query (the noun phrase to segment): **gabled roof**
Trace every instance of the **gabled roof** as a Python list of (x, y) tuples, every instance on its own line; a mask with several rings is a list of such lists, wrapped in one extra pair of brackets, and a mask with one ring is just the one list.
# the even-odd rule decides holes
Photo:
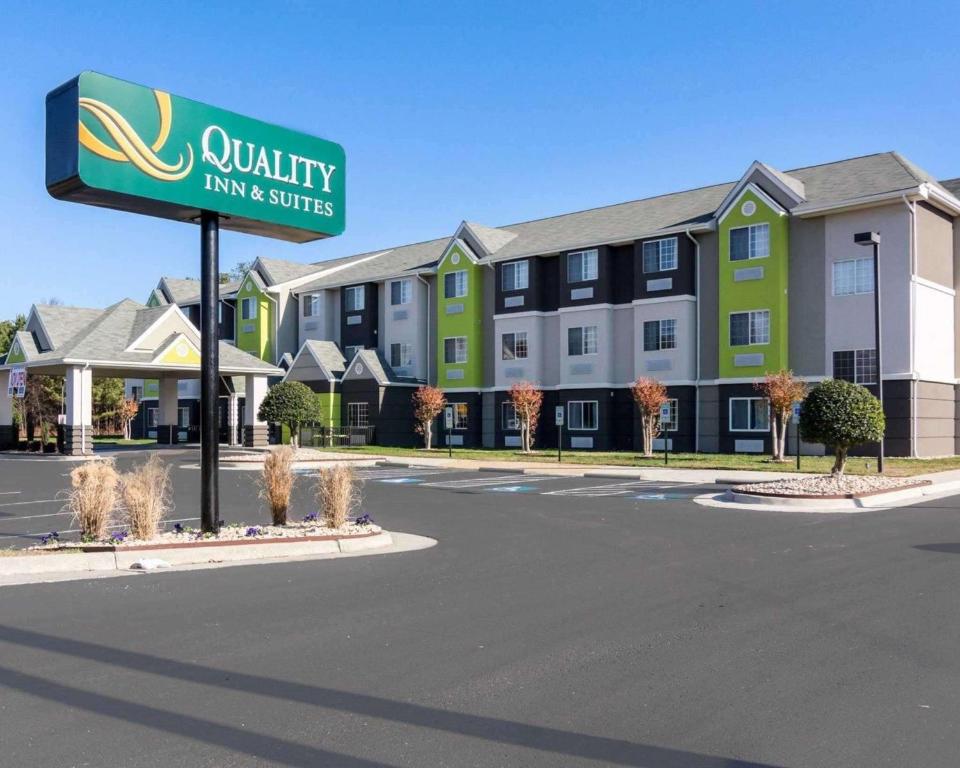
[(288, 369), (287, 376), (294, 375), (298, 370), (309, 366), (310, 361), (316, 364), (327, 381), (336, 381), (340, 379), (346, 368), (346, 360), (340, 350), (334, 342), (323, 340), (307, 340), (301, 347)]
[(956, 178), (952, 179), (939, 181), (939, 184), (950, 193), (956, 196), (960, 195), (960, 178)]
[(371, 378), (377, 381), (380, 385), (401, 384), (412, 385), (419, 382), (411, 378), (399, 377), (379, 351), (374, 349), (363, 349), (358, 351), (347, 367), (346, 371), (343, 375), (342, 380)]
[(194, 296), (199, 296), (201, 288), (199, 279), (183, 278), (162, 277), (158, 286), (170, 303), (180, 303), (185, 299)]
[(32, 316), (36, 315), (43, 331), (51, 345), (55, 348), (67, 343), (91, 323), (101, 316), (104, 310), (91, 308), (71, 307), (60, 305), (37, 304), (32, 307), (28, 322), (28, 326)]
[[(233, 297), (239, 289), (241, 281), (234, 280), (218, 284), (218, 294), (221, 299)], [(198, 291), (195, 295), (190, 295), (177, 302), (181, 306), (186, 306), (199, 303), (201, 298), (199, 291), (199, 280), (198, 283)]]
[(490, 227), (474, 222), (469, 222), (465, 221), (462, 226), (468, 230), (474, 237), (485, 252), (490, 255), (494, 254), (507, 244), (516, 238), (517, 234), (508, 230)]
[(33, 334), (25, 330), (21, 330), (16, 332), (11, 340), (10, 348), (6, 351), (4, 362), (6, 362), (6, 358), (11, 357), (15, 351), (19, 351), (27, 362), (36, 357), (40, 352)]
[(316, 273), (322, 269), (316, 265), (262, 257), (258, 257), (255, 266), (260, 269), (267, 285), (271, 286), (284, 283)]

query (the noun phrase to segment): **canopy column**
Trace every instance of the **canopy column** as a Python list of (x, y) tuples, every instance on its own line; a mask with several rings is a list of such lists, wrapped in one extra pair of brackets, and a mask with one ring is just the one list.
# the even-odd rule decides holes
[(65, 392), (66, 418), (64, 428), (63, 452), (68, 455), (91, 454), (93, 446), (92, 411), (92, 369), (88, 367), (72, 366), (67, 368), (65, 375)]
[(258, 419), (258, 411), (268, 389), (268, 381), (266, 376), (247, 375), (245, 379), (244, 447), (266, 447), (268, 443), (268, 424)]
[(235, 392), (230, 392), (227, 401), (227, 442), (229, 446), (237, 446), (239, 441), (238, 430), (240, 416), (239, 411), (239, 395)]
[(161, 445), (176, 445), (179, 428), (178, 391), (178, 380), (174, 378), (164, 377), (159, 380), (159, 404), (157, 438), (157, 443)]
[(13, 398), (8, 396), (8, 386), (10, 374), (10, 370), (0, 370), (0, 451), (16, 447), (18, 436), (14, 434), (13, 423), (13, 408), (14, 402)]

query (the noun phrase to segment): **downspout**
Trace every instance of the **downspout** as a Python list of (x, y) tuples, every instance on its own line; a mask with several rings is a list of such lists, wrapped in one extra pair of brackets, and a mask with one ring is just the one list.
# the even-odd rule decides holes
[[(915, 365), (916, 327), (916, 287), (917, 265), (916, 220), (916, 204), (910, 202), (905, 193), (901, 198), (909, 211), (910, 229), (908, 245), (909, 250), (910, 270), (909, 317), (909, 366), (911, 375), (910, 384), (912, 389), (911, 396), (911, 456), (916, 458), (918, 454), (917, 446), (918, 430), (916, 409), (917, 395), (917, 386)], [(882, 371), (878, 371), (878, 376), (882, 376)]]
[[(84, 388), (83, 383), (85, 378), (82, 374), (80, 385), (81, 436), (81, 454), (85, 455), (86, 453), (85, 410), (84, 404), (85, 404)], [(90, 366), (89, 362), (84, 364), (82, 371), (87, 371)], [(91, 419), (92, 417), (92, 391), (91, 394)]]
[(425, 285), (426, 293), (426, 315), (425, 322), (426, 344), (425, 352), (426, 358), (426, 383), (430, 386), (430, 361), (431, 357), (430, 336), (431, 311), (430, 292), (430, 284), (423, 278), (421, 274), (417, 273), (416, 278)]
[(695, 379), (695, 453), (699, 453), (700, 419), (700, 394), (701, 360), (700, 317), (701, 306), (700, 287), (700, 245), (698, 240), (692, 236), (689, 227), (683, 233), (693, 242), (695, 250), (695, 292), (696, 356)]

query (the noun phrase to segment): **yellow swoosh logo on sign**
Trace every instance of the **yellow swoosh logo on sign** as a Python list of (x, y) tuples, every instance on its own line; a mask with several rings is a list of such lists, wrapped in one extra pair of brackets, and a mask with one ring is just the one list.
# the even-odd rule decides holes
[(97, 119), (114, 143), (112, 147), (93, 134), (81, 120), (79, 124), (79, 142), (93, 153), (106, 159), (121, 162), (130, 162), (142, 172), (155, 179), (162, 181), (177, 181), (186, 177), (192, 169), (194, 159), (192, 147), (187, 143), (187, 159), (181, 153), (176, 164), (169, 164), (160, 159), (156, 153), (162, 149), (169, 136), (172, 120), (172, 110), (170, 94), (155, 89), (154, 93), (157, 103), (160, 120), (158, 135), (149, 147), (121, 114), (105, 103), (88, 97), (80, 97), (79, 106)]

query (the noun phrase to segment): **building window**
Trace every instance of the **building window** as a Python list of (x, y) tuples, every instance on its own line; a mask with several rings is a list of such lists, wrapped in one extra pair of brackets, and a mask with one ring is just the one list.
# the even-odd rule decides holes
[(460, 271), (448, 272), (444, 277), (444, 298), (448, 299), (453, 298), (461, 298), (467, 296), (468, 282), (468, 277), (465, 269)]
[(770, 430), (769, 417), (769, 406), (766, 398), (729, 398), (729, 431), (765, 432)]
[(241, 316), (242, 320), (252, 320), (257, 318), (257, 301), (255, 297), (246, 297), (241, 300)]
[(833, 296), (842, 296), (874, 293), (874, 280), (873, 257), (868, 257), (834, 262), (833, 267)]
[(159, 424), (159, 408), (147, 408), (147, 424), (148, 428), (157, 428)]
[(526, 359), (528, 355), (527, 332), (515, 332), (502, 334), (502, 360)]
[(663, 431), (672, 432), (678, 430), (678, 399), (672, 398), (667, 400), (670, 410), (670, 415), (667, 420), (661, 421), (660, 428)]
[(404, 305), (410, 303), (411, 297), (411, 282), (408, 278), (401, 280), (396, 280), (391, 282), (391, 306)]
[(501, 426), (504, 431), (517, 431), (521, 428), (514, 403), (507, 401), (501, 403)]
[(644, 351), (656, 351), (672, 349), (676, 349), (676, 319), (645, 321), (643, 327), (643, 347)]
[(369, 426), (368, 415), (368, 403), (364, 402), (353, 402), (348, 404), (348, 426), (351, 428), (365, 428)]
[(356, 345), (354, 346), (346, 346), (344, 350), (344, 354), (346, 358), (348, 363), (353, 360), (357, 353), (358, 353), (365, 348), (361, 345)]
[(190, 407), (178, 407), (178, 426), (183, 429), (186, 429), (190, 427)]
[(444, 339), (444, 364), (461, 364), (467, 362), (467, 337), (451, 337)]
[(578, 356), (596, 354), (598, 350), (597, 339), (597, 326), (585, 326), (583, 327), (572, 327), (568, 329), (568, 356)]
[(395, 368), (400, 367), (407, 367), (413, 365), (412, 348), (412, 344), (406, 343), (392, 343), (390, 349), (390, 365)]
[(730, 261), (736, 261), (769, 257), (769, 223), (764, 223), (731, 229), (729, 233), (730, 242)]
[(770, 340), (770, 310), (758, 310), (754, 311), (730, 313), (729, 340), (730, 346), (736, 346), (768, 344)]
[(650, 273), (673, 270), (677, 269), (677, 237), (643, 243), (643, 273)]
[(344, 289), (345, 312), (354, 312), (363, 311), (365, 304), (365, 295), (364, 286), (352, 286)]
[(567, 403), (568, 423), (569, 430), (597, 430), (598, 426), (598, 401), (571, 401)]
[(131, 388), (131, 397), (134, 401), (139, 403), (143, 399), (144, 393), (144, 387), (141, 385), (133, 385)]
[(465, 403), (451, 403), (453, 410), (453, 414), (454, 418), (453, 423), (453, 429), (460, 430), (465, 430), (468, 426), (468, 405)]
[(317, 293), (304, 296), (303, 301), (303, 317), (313, 317), (318, 315), (320, 310), (320, 297)]
[(523, 290), (528, 288), (528, 261), (524, 260), (520, 261), (507, 263), (502, 265), (502, 290), (506, 292), (511, 291)]
[(877, 383), (877, 370), (876, 351), (872, 349), (864, 349), (860, 350), (833, 351), (833, 377), (862, 385), (873, 384)]
[(598, 276), (598, 251), (595, 249), (569, 253), (567, 256), (567, 279), (568, 283), (572, 283), (596, 280)]

